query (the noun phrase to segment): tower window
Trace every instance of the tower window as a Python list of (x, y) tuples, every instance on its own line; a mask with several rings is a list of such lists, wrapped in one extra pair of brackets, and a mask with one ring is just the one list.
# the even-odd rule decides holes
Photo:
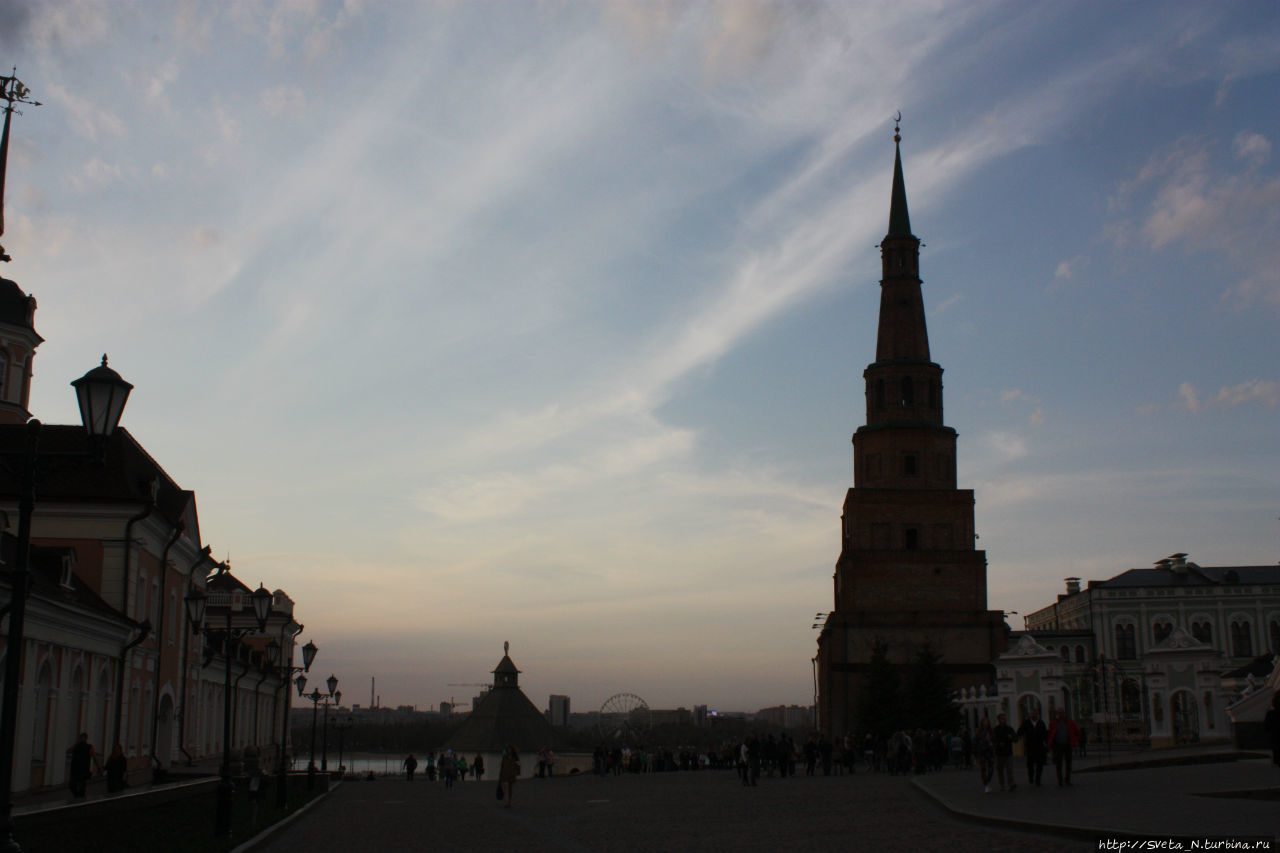
[(917, 457), (913, 454), (906, 454), (903, 459), (903, 472), (905, 476), (917, 476)]
[(914, 551), (918, 549), (918, 539), (919, 537), (917, 528), (911, 527), (905, 528), (904, 544), (906, 550)]
[(910, 377), (904, 377), (902, 380), (902, 406), (909, 407), (914, 405), (914, 390), (913, 383)]
[(875, 399), (877, 409), (882, 410), (886, 409), (886, 399), (885, 384), (883, 379), (877, 379), (875, 386)]
[(1251, 627), (1249, 622), (1241, 620), (1232, 622), (1230, 626), (1230, 634), (1232, 655), (1236, 657), (1250, 657), (1253, 653), (1252, 646)]

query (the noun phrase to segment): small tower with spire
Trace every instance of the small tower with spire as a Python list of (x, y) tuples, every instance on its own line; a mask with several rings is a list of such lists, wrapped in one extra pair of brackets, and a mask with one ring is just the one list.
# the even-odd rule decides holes
[(907, 665), (925, 645), (942, 656), (942, 665), (957, 688), (993, 682), (992, 660), (1003, 648), (1003, 614), (987, 610), (986, 553), (975, 548), (973, 491), (956, 488), (956, 431), (943, 422), (942, 368), (931, 359), (919, 270), (920, 239), (912, 233), (901, 153), (901, 126), (894, 122), (895, 156), (888, 229), (880, 245), (882, 263), (876, 358), (863, 372), (866, 420), (853, 434), (853, 487), (847, 491), (842, 519), (842, 545), (834, 576), (834, 608), (826, 618), (819, 640), (819, 723), (832, 736), (857, 730), (858, 695), (875, 645), (885, 644), (892, 664)]

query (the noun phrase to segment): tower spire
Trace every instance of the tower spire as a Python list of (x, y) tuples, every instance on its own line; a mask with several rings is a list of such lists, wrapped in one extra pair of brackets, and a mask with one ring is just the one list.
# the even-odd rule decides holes
[(900, 143), (901, 139), (900, 128), (901, 114), (899, 110), (895, 119), (894, 137), (895, 147), (895, 162), (893, 178), (890, 216), (887, 237), (896, 238), (903, 237), (908, 238), (913, 237), (909, 217), (900, 151)]

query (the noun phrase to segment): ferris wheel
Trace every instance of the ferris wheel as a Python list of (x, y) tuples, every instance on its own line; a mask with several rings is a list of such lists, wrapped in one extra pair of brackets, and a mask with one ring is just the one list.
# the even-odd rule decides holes
[(609, 742), (626, 743), (640, 743), (651, 729), (651, 713), (648, 705), (640, 696), (630, 693), (619, 693), (608, 698), (600, 708), (600, 733), (603, 739)]

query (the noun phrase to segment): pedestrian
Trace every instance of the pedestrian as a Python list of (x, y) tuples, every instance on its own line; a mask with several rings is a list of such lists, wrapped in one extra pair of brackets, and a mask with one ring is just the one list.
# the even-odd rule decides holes
[(99, 760), (94, 748), (88, 741), (88, 733), (81, 733), (76, 743), (67, 750), (70, 760), (69, 787), (74, 798), (80, 799), (86, 797), (86, 785), (92, 774), (94, 766), (101, 772)]
[(1083, 758), (1087, 757), (1087, 735), (1088, 733), (1086, 728), (1081, 728), (1078, 744), (1079, 750), (1079, 756)]
[(469, 770), (465, 756), (458, 755), (456, 759), (457, 779), (464, 782), (467, 777)]
[(1278, 690), (1271, 703), (1272, 707), (1266, 714), (1264, 720), (1264, 730), (1269, 734), (1272, 753), (1272, 762), (1280, 768), (1280, 690)]
[(977, 758), (980, 771), (981, 780), (984, 787), (984, 793), (991, 793), (991, 781), (994, 774), (995, 760), (995, 755), (989, 718), (983, 717), (979, 723), (979, 727), (972, 741), (972, 751)]
[(1012, 790), (1016, 789), (1012, 771), (1012, 761), (1013, 745), (1019, 734), (1007, 723), (1007, 715), (1002, 712), (997, 715), (997, 725), (991, 729), (991, 734), (994, 750), (996, 769), (996, 774), (1001, 790)]
[(126, 786), (127, 761), (121, 744), (116, 744), (105, 764), (105, 770), (107, 778), (107, 791), (113, 793), (123, 790)]
[(418, 765), (418, 761), (413, 754), (409, 754), (402, 764), (406, 774), (408, 782), (412, 782), (414, 777), (415, 772)]
[(439, 772), (441, 777), (445, 784), (446, 789), (452, 789), (455, 779), (457, 771), (457, 760), (452, 749), (447, 749), (439, 761)]
[(483, 778), (485, 768), (482, 754), (476, 753), (472, 762), (472, 769), (476, 780), (479, 781)]
[(1036, 786), (1040, 786), (1047, 755), (1048, 728), (1040, 718), (1039, 708), (1033, 708), (1028, 719), (1024, 720), (1018, 731), (1018, 735), (1024, 745), (1027, 766), (1028, 784)]
[(1059, 707), (1053, 725), (1049, 728), (1048, 741), (1053, 753), (1053, 758), (1059, 786), (1071, 786), (1071, 776), (1072, 754), (1080, 735), (1080, 730), (1074, 721), (1067, 718), (1065, 707)]
[(513, 745), (508, 744), (504, 750), (501, 762), (499, 780), (500, 784), (505, 786), (505, 792), (506, 808), (512, 808), (513, 787), (520, 774), (519, 753)]

